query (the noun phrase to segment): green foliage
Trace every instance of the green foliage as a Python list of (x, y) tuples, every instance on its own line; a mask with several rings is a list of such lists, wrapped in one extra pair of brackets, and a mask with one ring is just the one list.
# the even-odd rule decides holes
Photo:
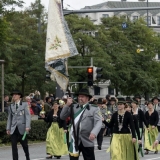
[[(129, 95), (137, 93), (143, 94), (147, 92), (158, 92), (158, 84), (154, 77), (157, 75), (152, 73), (154, 72), (156, 73), (157, 68), (153, 67), (153, 65), (157, 66), (157, 62), (153, 60), (157, 52), (160, 40), (152, 30), (152, 29), (148, 28), (145, 24), (141, 19), (133, 23), (129, 20), (124, 20), (126, 19), (115, 17), (110, 18), (103, 18), (101, 27), (104, 31), (107, 28), (106, 36), (107, 52), (110, 56), (112, 61), (111, 64), (112, 66), (109, 74), (109, 78), (113, 87), (116, 88), (117, 94), (119, 90), (124, 94)], [(139, 46), (138, 45), (145, 51), (139, 53), (135, 53)], [(121, 25), (125, 21), (128, 27), (126, 29), (122, 29)]]
[[(105, 50), (101, 44), (101, 43), (97, 37), (96, 38), (96, 33), (98, 33), (98, 27), (94, 25), (93, 24), (88, 18), (81, 18), (76, 15), (71, 15), (65, 17), (69, 26), (76, 45), (79, 53), (79, 55), (74, 57), (69, 58), (69, 65), (72, 66), (90, 66), (90, 58), (93, 57), (95, 66), (96, 65), (101, 65), (101, 67), (106, 66), (107, 69), (108, 65), (109, 64), (105, 64), (104, 61), (103, 57), (107, 58), (109, 62), (109, 57), (106, 55)], [(87, 74), (86, 69), (69, 69), (70, 81), (75, 81), (82, 82), (87, 81)], [(78, 88), (82, 88), (84, 84), (80, 84)]]
[(0, 112), (0, 121), (6, 121), (7, 120), (7, 116), (8, 117), (6, 112)]
[[(38, 89), (41, 93), (43, 98), (45, 91), (49, 91), (53, 93), (55, 88), (55, 83), (53, 82), (45, 83), (45, 77), (46, 73), (45, 66), (45, 55), (46, 33), (46, 29), (47, 23), (46, 21), (47, 15), (43, 5), (39, 4), (39, 1), (35, 1), (35, 3), (32, 3), (31, 6), (24, 11), (15, 11), (12, 9), (8, 11), (4, 10), (2, 19), (0, 19), (0, 59), (5, 59), (5, 67), (4, 65), (5, 73), (5, 94), (9, 94), (12, 90), (16, 88), (22, 91), (24, 95), (25, 95)], [(3, 0), (2, 8), (14, 2), (9, 3), (8, 1), (4, 2)], [(24, 3), (21, 1), (14, 1), (15, 4), (19, 6)]]
[[(31, 121), (31, 128), (30, 132), (28, 136), (28, 140), (31, 141), (45, 141), (46, 137), (47, 130), (48, 130), (47, 128), (47, 124), (42, 120), (34, 120), (36, 121)], [(4, 144), (10, 142), (10, 138), (6, 133), (6, 121), (0, 121), (0, 144)]]
[[(103, 79), (111, 79), (111, 87), (116, 89), (117, 95), (120, 90), (122, 94), (130, 95), (138, 93), (145, 94), (146, 92), (155, 93), (155, 94), (159, 92), (159, 76), (158, 72), (159, 68), (159, 63), (153, 60), (159, 48), (160, 42), (160, 38), (154, 33), (152, 29), (147, 27), (144, 21), (140, 18), (138, 21), (132, 22), (128, 19), (120, 18), (116, 17), (106, 18), (102, 18), (102, 24), (98, 26), (94, 25), (89, 19), (85, 18), (80, 18), (75, 15), (70, 15), (66, 17), (66, 18), (75, 41), (77, 48), (79, 52), (79, 56), (73, 57), (69, 59), (69, 65), (74, 66), (90, 66), (90, 58), (93, 57), (94, 66), (103, 67)], [(86, 81), (86, 75), (84, 69), (70, 69), (69, 72), (71, 81)], [(136, 51), (138, 48), (138, 44), (144, 51), (137, 54)], [(122, 23), (126, 22), (128, 27), (126, 29), (122, 29)], [(82, 88), (82, 85), (78, 87)]]
[[(154, 60), (155, 55), (160, 52), (160, 38), (152, 29), (147, 27), (145, 23), (142, 19), (132, 22), (128, 19), (115, 17), (107, 18), (102, 18), (102, 22), (101, 25), (94, 25), (90, 19), (86, 18), (82, 18), (77, 15), (67, 15), (65, 17), (78, 50), (79, 55), (69, 58), (68, 63), (69, 66), (90, 66), (90, 58), (93, 57), (93, 62), (94, 66), (103, 67), (103, 81), (110, 79), (112, 88), (116, 88), (116, 94), (119, 90), (124, 94), (129, 95), (137, 93), (144, 94), (148, 92), (156, 94), (160, 92), (160, 77), (159, 72), (160, 68), (160, 64)], [(15, 88), (19, 88), (24, 94), (32, 92), (38, 89), (44, 95), (45, 91), (54, 92), (55, 90), (55, 82), (45, 82), (45, 78), (46, 72), (44, 67), (45, 65), (45, 51), (46, 37), (47, 15), (43, 5), (39, 4), (38, 0), (33, 3), (25, 10), (20, 12), (15, 10), (13, 6), (10, 10), (6, 10), (6, 7), (14, 4), (20, 7), (23, 5), (23, 1), (11, 1), (3, 0), (0, 4), (0, 15), (3, 15), (0, 21), (0, 59), (5, 59), (5, 93), (8, 94)], [(87, 82), (87, 76), (86, 69), (74, 69), (69, 69), (70, 81)], [(138, 44), (144, 51), (137, 54), (136, 52)], [(128, 27), (126, 29), (122, 29), (122, 22), (126, 22)], [(83, 84), (79, 84), (79, 88), (83, 88)]]

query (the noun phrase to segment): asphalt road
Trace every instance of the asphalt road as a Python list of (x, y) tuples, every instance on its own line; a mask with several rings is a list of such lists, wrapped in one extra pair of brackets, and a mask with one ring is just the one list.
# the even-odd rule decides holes
[[(46, 152), (45, 143), (38, 143), (40, 144), (35, 144), (29, 145), (30, 154), (31, 160), (45, 160), (46, 154), (45, 154)], [(102, 145), (102, 150), (98, 150), (95, 142), (95, 152), (96, 160), (110, 160), (110, 153), (106, 153), (106, 149), (110, 146), (109, 145), (110, 138), (106, 137), (104, 137), (103, 146)], [(12, 160), (11, 147), (0, 147), (0, 160)], [(149, 154), (142, 158), (139, 159), (142, 160), (160, 160), (160, 152), (157, 154), (149, 153)], [(23, 151), (21, 146), (19, 146), (19, 160), (25, 160), (24, 152)], [(68, 155), (60, 157), (63, 160), (69, 160), (69, 159)], [(83, 160), (83, 158), (84, 157), (80, 156), (79, 160)], [(55, 159), (57, 158), (52, 158)]]

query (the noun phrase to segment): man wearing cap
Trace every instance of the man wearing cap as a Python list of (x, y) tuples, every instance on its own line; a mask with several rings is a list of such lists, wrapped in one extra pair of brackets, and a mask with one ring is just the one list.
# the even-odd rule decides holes
[(21, 92), (17, 90), (16, 90), (12, 92), (11, 95), (14, 102), (9, 106), (8, 111), (8, 117), (6, 131), (8, 135), (11, 135), (12, 153), (13, 160), (18, 160), (18, 150), (17, 145), (18, 141), (20, 142), (22, 146), (25, 153), (26, 159), (26, 160), (30, 160), (29, 153), (27, 137), (23, 138), (25, 139), (23, 141), (22, 138), (24, 134), (29, 132), (30, 128), (31, 118), (28, 105), (27, 102), (22, 102), (21, 99), (23, 97)]
[(78, 104), (72, 104), (73, 102), (72, 98), (70, 96), (67, 100), (66, 104), (63, 108), (60, 116), (62, 120), (65, 120), (69, 115), (74, 123), (71, 124), (70, 132), (70, 136), (71, 138), (69, 150), (70, 156), (70, 160), (78, 160), (79, 158), (79, 152), (82, 152), (83, 156), (85, 160), (95, 160), (94, 149), (94, 140), (97, 136), (101, 128), (102, 124), (102, 117), (99, 109), (96, 105), (92, 104), (89, 104), (89, 101), (92, 96), (89, 93), (88, 89), (81, 89), (77, 95), (78, 95)]
[(158, 97), (154, 97), (153, 99), (152, 97), (152, 102), (154, 106), (154, 108), (158, 113), (159, 117), (159, 121), (157, 125), (158, 130), (160, 133), (160, 106), (159, 101), (160, 101)]

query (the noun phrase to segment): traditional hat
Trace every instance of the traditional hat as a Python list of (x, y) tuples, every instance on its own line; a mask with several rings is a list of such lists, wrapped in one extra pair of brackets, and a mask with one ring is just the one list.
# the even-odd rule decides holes
[(98, 98), (97, 104), (103, 104), (103, 98)]
[(126, 97), (126, 103), (131, 103), (132, 101), (131, 97)]
[(156, 98), (159, 102), (160, 100), (158, 97), (157, 97), (153, 97), (151, 101), (153, 102)]
[(136, 100), (136, 98), (141, 99), (141, 96), (138, 94), (137, 93), (134, 97)]
[(93, 97), (89, 94), (89, 90), (84, 88), (85, 89), (81, 89), (76, 95), (78, 96), (79, 95), (84, 95), (90, 97), (88, 98), (92, 98)]
[(116, 103), (116, 101), (115, 97), (111, 97), (110, 100), (111, 101), (115, 101)]
[(118, 101), (118, 104), (123, 104), (121, 103), (125, 104), (126, 102), (124, 97), (117, 97)]
[(32, 99), (31, 103), (36, 103), (38, 102), (34, 99)]
[(13, 92), (9, 95), (13, 96), (13, 94), (17, 94), (20, 95), (20, 99), (21, 97), (22, 99), (23, 95), (19, 90), (13, 90), (15, 91), (11, 91)]
[(131, 103), (139, 104), (138, 103), (138, 101), (134, 98), (136, 97), (133, 98)]

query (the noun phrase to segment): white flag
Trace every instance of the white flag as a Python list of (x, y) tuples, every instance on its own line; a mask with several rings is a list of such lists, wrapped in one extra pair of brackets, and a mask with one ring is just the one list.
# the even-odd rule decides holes
[(78, 53), (75, 44), (71, 35), (67, 24), (64, 18), (63, 13), (62, 7), (61, 0), (51, 0), (49, 1), (48, 18), (47, 32), (46, 47), (45, 60), (46, 66), (45, 66), (47, 70), (51, 72), (51, 79), (57, 81), (57, 82), (61, 88), (65, 91), (67, 87), (69, 80), (67, 76), (66, 58), (77, 55)]

